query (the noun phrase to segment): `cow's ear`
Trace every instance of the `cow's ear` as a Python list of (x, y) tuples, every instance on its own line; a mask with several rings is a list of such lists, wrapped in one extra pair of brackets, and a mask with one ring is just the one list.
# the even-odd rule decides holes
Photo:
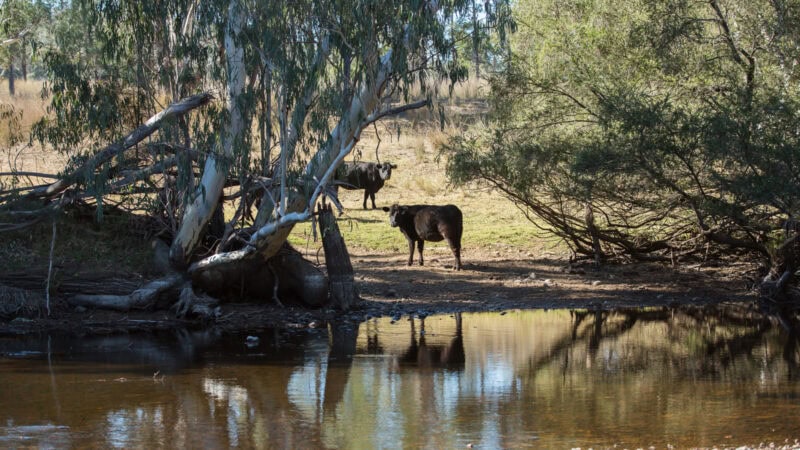
[(397, 165), (395, 164), (389, 164), (389, 165), (392, 169), (396, 169), (397, 167)]
[(386, 212), (389, 212), (390, 210), (390, 208), (388, 207), (384, 207), (386, 206), (382, 207), (382, 210)]

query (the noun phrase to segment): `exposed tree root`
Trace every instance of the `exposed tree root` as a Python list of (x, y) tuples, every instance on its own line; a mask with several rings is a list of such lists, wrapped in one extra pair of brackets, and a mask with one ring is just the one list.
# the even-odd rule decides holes
[(783, 305), (792, 304), (800, 304), (800, 298), (797, 294), (795, 273), (800, 265), (800, 234), (795, 234), (785, 241), (775, 252), (772, 268), (762, 281), (759, 287), (759, 292), (762, 298)]
[(182, 289), (178, 300), (170, 309), (175, 311), (177, 317), (197, 317), (209, 320), (219, 318), (221, 311), (217, 300), (207, 295), (197, 295), (192, 288), (191, 283), (187, 282)]

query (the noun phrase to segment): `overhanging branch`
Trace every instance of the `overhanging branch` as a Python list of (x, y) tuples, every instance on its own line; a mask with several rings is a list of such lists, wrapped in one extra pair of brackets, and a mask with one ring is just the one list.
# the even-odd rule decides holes
[(53, 197), (72, 185), (88, 172), (92, 172), (98, 166), (135, 145), (149, 136), (159, 129), (164, 122), (173, 119), (210, 102), (214, 98), (210, 93), (204, 92), (181, 100), (171, 105), (163, 111), (155, 115), (120, 141), (110, 145), (94, 155), (91, 159), (75, 170), (61, 179), (49, 185), (30, 192), (26, 198)]

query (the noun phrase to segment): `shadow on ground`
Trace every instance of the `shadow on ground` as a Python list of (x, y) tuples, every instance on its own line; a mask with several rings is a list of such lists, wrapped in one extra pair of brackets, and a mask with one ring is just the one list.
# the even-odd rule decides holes
[(658, 264), (643, 264), (618, 266), (610, 265), (597, 268), (592, 265), (573, 267), (566, 260), (557, 258), (521, 259), (497, 257), (466, 264), (463, 271), (453, 271), (451, 256), (445, 253), (427, 254), (426, 266), (406, 266), (406, 254), (353, 254), (353, 266), (362, 297), (368, 307), (384, 308), (389, 304), (394, 310), (415, 309), (429, 313), (463, 311), (493, 311), (522, 308), (604, 308), (688, 304), (705, 304), (732, 301), (750, 301), (754, 299), (742, 268), (732, 268), (726, 272), (713, 268), (698, 270), (674, 268)]

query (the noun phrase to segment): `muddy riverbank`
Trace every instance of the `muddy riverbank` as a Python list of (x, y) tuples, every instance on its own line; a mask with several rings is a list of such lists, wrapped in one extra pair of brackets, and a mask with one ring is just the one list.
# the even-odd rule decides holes
[(88, 332), (111, 332), (123, 330), (167, 329), (177, 327), (217, 327), (226, 332), (277, 327), (302, 329), (319, 327), (334, 321), (360, 321), (373, 317), (387, 316), (394, 317), (426, 315), (457, 312), (502, 311), (517, 309), (609, 309), (625, 307), (695, 305), (725, 302), (754, 302), (756, 298), (751, 287), (757, 276), (756, 267), (740, 262), (673, 266), (655, 263), (642, 263), (596, 267), (591, 264), (570, 264), (564, 256), (552, 253), (533, 255), (512, 250), (507, 255), (500, 252), (466, 255), (464, 271), (452, 271), (451, 256), (444, 249), (431, 252), (425, 266), (406, 266), (404, 254), (353, 251), (352, 260), (362, 300), (356, 309), (344, 313), (328, 308), (311, 309), (289, 304), (283, 308), (272, 301), (221, 304), (219, 318), (213, 322), (178, 318), (169, 310), (119, 312), (70, 307), (64, 298), (52, 298), (49, 317), (42, 308), (0, 323), (0, 333), (11, 334), (55, 329)]

